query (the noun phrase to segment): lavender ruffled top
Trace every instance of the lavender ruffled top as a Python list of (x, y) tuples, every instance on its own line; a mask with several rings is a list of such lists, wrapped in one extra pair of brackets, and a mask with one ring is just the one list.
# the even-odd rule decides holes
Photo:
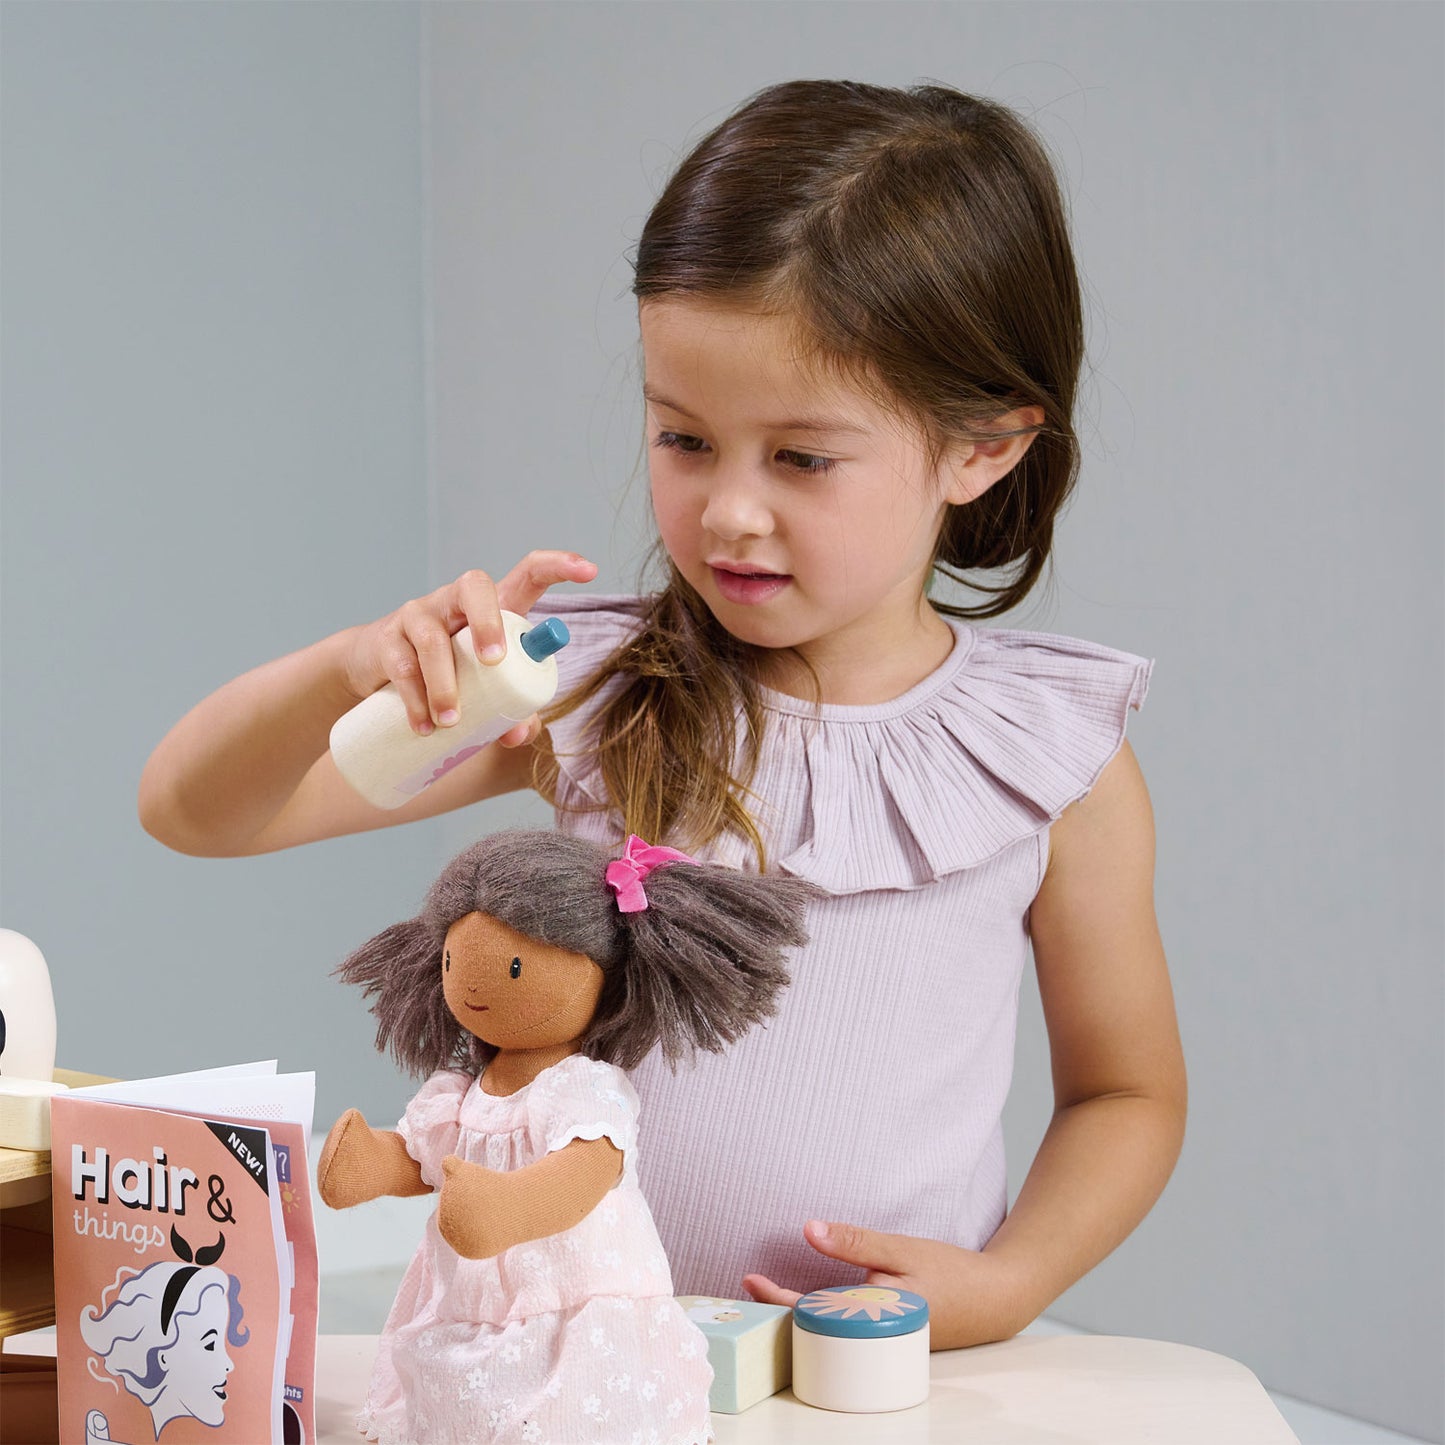
[[(809, 910), (810, 943), (792, 957), (793, 980), (776, 1018), (722, 1055), (705, 1055), (673, 1076), (654, 1053), (631, 1076), (642, 1103), (640, 1179), (668, 1253), (677, 1292), (738, 1297), (744, 1273), (761, 1272), (800, 1292), (862, 1276), (818, 1256), (801, 1237), (807, 1218), (832, 1219), (980, 1248), (1003, 1220), (1007, 1197), (1001, 1114), (1011, 1077), (1019, 984), (1029, 949), (1028, 911), (1045, 871), (1049, 823), (1089, 790), (1122, 743), (1128, 712), (1144, 701), (1153, 664), (1144, 658), (1070, 637), (954, 623), (954, 649), (936, 670), (899, 698), (869, 706), (814, 705), (765, 691), (766, 721), (753, 805), (772, 867), (809, 879), (829, 893)], [(638, 626), (637, 598), (547, 597), (536, 615), (561, 615), (574, 639), (558, 656), (563, 691), (589, 675)], [(590, 707), (553, 724), (562, 804), (607, 802), (587, 741)], [(621, 819), (611, 811), (572, 812), (563, 807), (557, 824), (566, 831), (622, 845)], [(723, 838), (700, 853), (709, 860), (750, 869), (756, 862), (742, 839)]]

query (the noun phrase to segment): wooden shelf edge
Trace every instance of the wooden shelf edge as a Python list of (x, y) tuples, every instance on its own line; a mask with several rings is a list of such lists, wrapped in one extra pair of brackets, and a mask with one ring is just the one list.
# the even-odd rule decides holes
[(0, 1338), (35, 1329), (45, 1328), (55, 1323), (52, 1247), (50, 1235), (0, 1225), (0, 1254), (6, 1263), (0, 1282)]

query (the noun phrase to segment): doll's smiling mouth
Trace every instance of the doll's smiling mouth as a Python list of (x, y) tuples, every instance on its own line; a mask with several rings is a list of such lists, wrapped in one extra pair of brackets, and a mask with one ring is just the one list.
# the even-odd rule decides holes
[(490, 1007), (487, 1005), (472, 1005), (466, 1002), (465, 1007), (470, 1011), (487, 1011)]

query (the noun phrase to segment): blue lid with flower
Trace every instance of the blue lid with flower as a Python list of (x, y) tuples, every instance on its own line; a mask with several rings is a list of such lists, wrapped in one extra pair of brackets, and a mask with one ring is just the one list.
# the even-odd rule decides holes
[(882, 1338), (909, 1334), (923, 1328), (929, 1317), (927, 1301), (921, 1296), (907, 1291), (872, 1285), (856, 1285), (819, 1289), (801, 1297), (794, 1306), (793, 1317), (799, 1327), (814, 1334), (852, 1338)]

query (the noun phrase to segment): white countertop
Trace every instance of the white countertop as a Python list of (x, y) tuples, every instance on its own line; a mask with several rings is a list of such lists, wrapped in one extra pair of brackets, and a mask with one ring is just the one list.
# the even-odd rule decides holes
[[(881, 1415), (847, 1415), (812, 1409), (785, 1391), (737, 1416), (713, 1414), (717, 1445), (826, 1445), (966, 1441), (968, 1445), (1250, 1445), (1299, 1445), (1255, 1375), (1237, 1361), (1193, 1347), (1148, 1340), (1103, 1336), (1021, 1336), (1007, 1342), (931, 1355), (931, 1399), (912, 1410)], [(362, 1439), (353, 1422), (365, 1392), (375, 1348), (372, 1336), (321, 1336), (318, 1358), (318, 1445), (354, 1445)]]

